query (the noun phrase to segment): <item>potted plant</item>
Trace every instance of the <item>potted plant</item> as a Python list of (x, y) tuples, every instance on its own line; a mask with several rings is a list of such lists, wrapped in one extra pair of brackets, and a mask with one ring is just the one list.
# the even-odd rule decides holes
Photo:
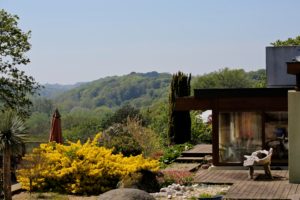
[(206, 193), (204, 193), (200, 195), (198, 199), (199, 200), (222, 200), (223, 198), (223, 196), (221, 195), (213, 195)]

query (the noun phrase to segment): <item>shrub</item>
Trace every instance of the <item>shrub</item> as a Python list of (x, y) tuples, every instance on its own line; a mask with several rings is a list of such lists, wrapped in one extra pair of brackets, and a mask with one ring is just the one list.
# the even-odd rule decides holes
[(156, 160), (144, 159), (142, 155), (125, 157), (121, 154), (112, 155), (112, 150), (97, 146), (97, 141), (99, 140), (100, 134), (98, 134), (93, 141), (88, 140), (85, 144), (81, 144), (79, 140), (76, 144), (69, 141), (69, 145), (64, 145), (55, 143), (41, 144), (39, 148), (34, 149), (33, 153), (26, 155), (23, 159), (24, 161), (21, 169), (17, 171), (18, 176), (17, 177), (23, 188), (30, 191), (35, 190), (49, 191), (50, 190), (54, 191), (78, 194), (98, 194), (114, 188), (121, 179), (127, 175), (142, 170), (158, 170), (158, 163)]
[(160, 157), (160, 162), (164, 164), (169, 164), (173, 162), (176, 158), (180, 156), (182, 152), (191, 148), (192, 146), (191, 144), (187, 143), (183, 144), (173, 145), (166, 148), (162, 157)]
[(128, 118), (127, 120), (126, 127), (129, 132), (137, 143), (141, 146), (144, 157), (154, 157), (161, 152), (162, 148), (161, 149), (160, 139), (154, 131), (149, 128), (144, 127), (142, 126), (142, 122), (136, 118)]
[(113, 152), (114, 154), (121, 153), (125, 156), (127, 156), (134, 155), (132, 156), (138, 155), (142, 153), (142, 148), (139, 144), (132, 136), (125, 125), (119, 124), (114, 124), (106, 130), (104, 131), (102, 136), (100, 140), (100, 144), (105, 147), (108, 148), (113, 148)]
[(130, 174), (124, 177), (119, 183), (119, 188), (137, 188), (145, 191), (149, 193), (157, 192), (160, 190), (160, 186), (158, 181), (157, 178), (157, 173), (147, 170), (142, 170), (135, 173)]
[(191, 113), (192, 125), (191, 130), (192, 128), (192, 142), (193, 144), (204, 143), (212, 143), (212, 125), (209, 123), (204, 123), (202, 119), (200, 118), (199, 117), (199, 112), (197, 111), (192, 111)]
[(191, 185), (193, 180), (194, 180), (193, 178), (194, 174), (193, 173), (188, 171), (183, 171), (169, 170), (163, 172), (163, 176), (158, 179), (159, 183), (160, 183), (161, 187), (165, 187), (174, 183), (182, 185)]

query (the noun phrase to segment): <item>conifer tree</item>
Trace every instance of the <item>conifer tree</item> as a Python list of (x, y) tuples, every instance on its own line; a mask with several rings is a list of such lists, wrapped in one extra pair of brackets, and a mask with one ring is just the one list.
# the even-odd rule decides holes
[(190, 112), (188, 111), (175, 111), (175, 102), (177, 97), (181, 97), (190, 96), (190, 88), (191, 74), (187, 75), (179, 71), (178, 73), (173, 75), (170, 87), (169, 102), (169, 131), (168, 131), (171, 144), (181, 144), (187, 142), (191, 140), (191, 123)]

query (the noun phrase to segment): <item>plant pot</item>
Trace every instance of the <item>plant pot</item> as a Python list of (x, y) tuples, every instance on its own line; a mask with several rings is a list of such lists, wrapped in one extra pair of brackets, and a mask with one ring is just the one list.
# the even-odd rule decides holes
[(222, 200), (223, 198), (223, 196), (221, 195), (215, 195), (217, 196), (209, 197), (201, 197), (197, 199), (199, 200)]

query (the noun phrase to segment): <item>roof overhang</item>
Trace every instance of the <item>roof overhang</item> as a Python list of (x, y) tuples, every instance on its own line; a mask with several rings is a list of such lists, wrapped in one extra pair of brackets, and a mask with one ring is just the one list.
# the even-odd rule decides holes
[(213, 109), (222, 110), (250, 110), (248, 111), (257, 110), (287, 110), (287, 95), (288, 91), (294, 88), (240, 88), (238, 89), (195, 89), (194, 91), (195, 97), (180, 97), (176, 98), (175, 110), (179, 111), (192, 110), (215, 110)]

